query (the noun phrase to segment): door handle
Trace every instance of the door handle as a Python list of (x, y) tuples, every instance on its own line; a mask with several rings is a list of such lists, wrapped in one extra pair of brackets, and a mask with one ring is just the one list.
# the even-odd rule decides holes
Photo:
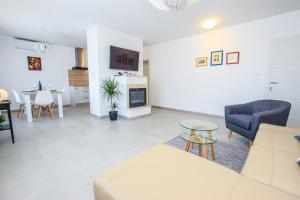
[(270, 82), (270, 84), (280, 84), (277, 82)]

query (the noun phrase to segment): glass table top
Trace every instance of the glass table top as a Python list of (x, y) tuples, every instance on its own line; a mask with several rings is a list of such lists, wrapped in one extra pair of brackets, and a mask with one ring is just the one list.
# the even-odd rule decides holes
[(200, 144), (212, 144), (216, 142), (217, 140), (214, 138), (210, 136), (212, 135), (203, 135), (199, 133), (192, 134), (188, 133), (183, 133), (179, 136), (186, 141), (193, 143)]
[(193, 143), (200, 144), (212, 144), (216, 142), (217, 141), (212, 135), (212, 131), (213, 131), (219, 128), (218, 127), (215, 123), (208, 121), (203, 120), (189, 119), (191, 120), (186, 120), (181, 122), (180, 124), (184, 129), (183, 133), (179, 136), (186, 141)]
[(190, 120), (186, 120), (181, 122), (180, 124), (183, 128), (192, 130), (197, 131), (213, 131), (217, 129), (218, 127), (215, 123), (208, 121), (192, 119)]

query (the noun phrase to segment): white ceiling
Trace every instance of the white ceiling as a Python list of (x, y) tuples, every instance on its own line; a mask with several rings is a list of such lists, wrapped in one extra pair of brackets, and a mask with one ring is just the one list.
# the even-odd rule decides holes
[(86, 28), (96, 23), (105, 26), (130, 34), (135, 35), (144, 39), (146, 45), (157, 43), (200, 33), (205, 31), (199, 25), (203, 20), (212, 17), (216, 18), (220, 21), (215, 28), (219, 28), (247, 22), (291, 11), (300, 9), (300, 0), (200, 0), (195, 6), (188, 10), (180, 13), (167, 13), (157, 10), (146, 0), (0, 0), (0, 34), (22, 37), (68, 46), (80, 46), (84, 47), (86, 44), (86, 37), (85, 32)]

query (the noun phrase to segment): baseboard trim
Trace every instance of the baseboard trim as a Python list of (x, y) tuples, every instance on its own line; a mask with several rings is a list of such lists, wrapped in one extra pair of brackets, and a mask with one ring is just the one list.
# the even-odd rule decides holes
[[(139, 116), (129, 118), (121, 115), (118, 115), (118, 118), (127, 119), (128, 120), (141, 118), (146, 117), (151, 115), (151, 113), (149, 114), (147, 114)], [(98, 117), (101, 119), (108, 118), (109, 118), (109, 115), (105, 115), (103, 116)]]
[(129, 118), (124, 116), (119, 116), (125, 119), (131, 120), (132, 119), (137, 119), (147, 117), (151, 115), (151, 113), (149, 114), (147, 114), (134, 117)]
[(194, 111), (190, 111), (181, 109), (172, 108), (168, 107), (158, 106), (152, 105), (153, 108), (164, 109), (174, 111), (188, 113), (195, 114), (199, 114), (208, 116), (215, 117), (222, 119), (224, 119), (224, 116), (211, 114), (198, 112)]

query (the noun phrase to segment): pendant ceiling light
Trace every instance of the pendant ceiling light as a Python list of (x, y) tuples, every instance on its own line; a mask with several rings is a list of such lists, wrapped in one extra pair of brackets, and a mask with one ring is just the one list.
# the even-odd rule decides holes
[(163, 11), (170, 12), (177, 12), (185, 10), (191, 6), (196, 0), (148, 0), (150, 3), (158, 9)]

